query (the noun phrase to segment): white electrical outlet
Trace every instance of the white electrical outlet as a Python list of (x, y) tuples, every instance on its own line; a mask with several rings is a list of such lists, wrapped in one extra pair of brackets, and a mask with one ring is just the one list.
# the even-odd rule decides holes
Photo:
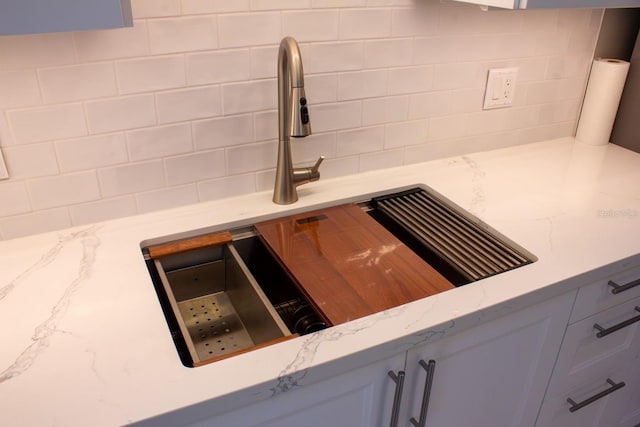
[(515, 93), (516, 80), (518, 71), (518, 68), (502, 68), (500, 69), (490, 69), (488, 75), (487, 83), (484, 102), (483, 109), (490, 109), (508, 107), (512, 106)]
[(1, 149), (0, 151), (0, 180), (9, 178), (8, 171), (6, 167), (6, 166), (3, 155)]

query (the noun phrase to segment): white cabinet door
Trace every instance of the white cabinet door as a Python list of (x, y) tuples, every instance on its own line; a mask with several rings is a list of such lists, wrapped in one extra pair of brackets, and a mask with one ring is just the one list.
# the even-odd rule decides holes
[[(397, 406), (397, 427), (411, 427), (410, 417), (419, 418), (425, 382), (425, 372), (419, 361), (436, 360), (426, 426), (431, 427), (473, 426), (478, 427), (532, 427), (539, 410), (575, 297), (575, 291), (564, 295), (473, 328), (417, 349), (340, 374), (320, 382), (301, 386), (244, 408), (189, 424), (190, 427), (280, 427), (285, 426), (308, 427), (385, 427), (391, 425), (392, 415)], [(396, 374), (404, 369), (406, 373), (400, 406), (396, 399), (397, 383), (390, 377), (389, 372)], [(168, 421), (165, 425), (175, 425), (175, 417)]]
[(584, 427), (635, 427), (640, 421), (640, 340), (640, 297), (590, 316), (568, 327), (538, 422), (537, 427), (577, 426)]
[(371, 364), (321, 382), (293, 389), (269, 399), (239, 410), (191, 424), (190, 427), (283, 427), (287, 426), (304, 427), (364, 427), (389, 426), (395, 395), (396, 385), (388, 374), (389, 370), (395, 373), (403, 369), (405, 362), (405, 353), (389, 359)]
[(0, 9), (0, 34), (22, 34), (99, 29), (123, 27), (133, 25), (130, 0), (3, 0)]
[(425, 389), (426, 371), (419, 362), (435, 361), (425, 426), (432, 427), (469, 426), (480, 427), (530, 427), (534, 425), (562, 339), (575, 296), (574, 291), (545, 303), (533, 306), (439, 341), (408, 353), (407, 360), (406, 398), (400, 426), (409, 426), (411, 416), (419, 422)]
[[(600, 377), (583, 382), (575, 386), (565, 394), (555, 394), (546, 399), (537, 424), (540, 427), (636, 427), (640, 422), (640, 372), (638, 368), (640, 360), (636, 359), (633, 363)], [(573, 412), (568, 409), (572, 406), (567, 402), (567, 396), (577, 404), (582, 406)], [(591, 399), (592, 403), (583, 406), (581, 405)]]

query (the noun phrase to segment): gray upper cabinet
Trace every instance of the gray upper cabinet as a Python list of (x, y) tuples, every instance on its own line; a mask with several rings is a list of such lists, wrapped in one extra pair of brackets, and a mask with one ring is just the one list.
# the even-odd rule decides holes
[(133, 25), (130, 0), (0, 0), (0, 34), (4, 35), (87, 30), (124, 27)]
[(640, 0), (456, 0), (463, 2), (508, 9), (530, 9), (553, 8), (608, 8), (631, 7), (640, 7)]

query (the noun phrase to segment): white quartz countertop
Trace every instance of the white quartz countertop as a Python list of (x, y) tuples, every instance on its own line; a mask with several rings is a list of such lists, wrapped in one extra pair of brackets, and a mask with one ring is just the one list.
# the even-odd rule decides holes
[[(640, 253), (640, 155), (614, 145), (586, 146), (568, 138), (316, 182), (299, 187), (300, 202), (289, 206), (273, 205), (269, 191), (0, 242), (0, 323), (2, 330), (0, 358), (0, 424), (7, 426), (73, 426), (124, 425), (180, 409), (180, 420), (186, 422), (283, 393), (304, 384), (363, 363), (396, 354), (415, 345), (473, 326), (479, 322), (576, 288), (581, 282), (567, 279)], [(180, 363), (140, 250), (141, 241), (197, 229), (218, 229), (241, 225), (254, 218), (263, 219), (324, 206), (414, 184), (427, 185), (457, 203), (538, 257), (537, 263), (358, 320), (198, 368), (186, 368)]]

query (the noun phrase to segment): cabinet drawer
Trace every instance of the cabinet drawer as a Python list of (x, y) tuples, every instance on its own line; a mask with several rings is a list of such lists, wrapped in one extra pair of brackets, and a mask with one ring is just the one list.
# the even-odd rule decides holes
[[(548, 395), (544, 402), (535, 427), (636, 427), (640, 421), (640, 374), (637, 368), (638, 359), (634, 362), (602, 374), (597, 377), (576, 385), (562, 394)], [(569, 397), (576, 404), (587, 404), (571, 412), (572, 404), (567, 401)], [(610, 385), (607, 380), (619, 386)], [(588, 403), (591, 398), (592, 402)]]
[(609, 309), (587, 318), (568, 327), (550, 385), (549, 393), (566, 393), (577, 385), (585, 383), (592, 379), (601, 377), (605, 378), (614, 370), (629, 364), (640, 355), (640, 308), (640, 297)]
[[(617, 305), (636, 297), (640, 297), (640, 256), (634, 257), (603, 269), (603, 273), (598, 280), (579, 289), (575, 304), (570, 319), (570, 323), (574, 323), (601, 311)], [(610, 282), (618, 286), (623, 286), (614, 292), (614, 286)]]

